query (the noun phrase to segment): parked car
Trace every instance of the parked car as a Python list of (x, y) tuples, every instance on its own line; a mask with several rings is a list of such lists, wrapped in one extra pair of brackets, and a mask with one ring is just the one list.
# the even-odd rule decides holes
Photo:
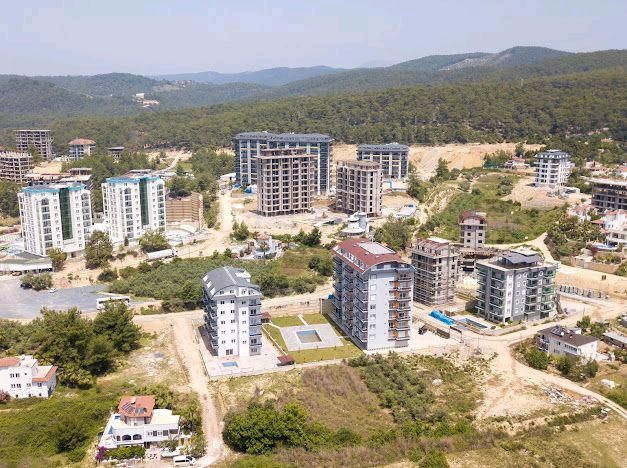
[(183, 456), (178, 456), (173, 458), (173, 465), (176, 466), (193, 466), (195, 463), (195, 458), (189, 455), (181, 455)]

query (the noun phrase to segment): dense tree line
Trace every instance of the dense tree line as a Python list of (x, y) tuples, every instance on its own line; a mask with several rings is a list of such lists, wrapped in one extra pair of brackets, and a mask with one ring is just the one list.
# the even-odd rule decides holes
[(44, 362), (59, 366), (59, 379), (67, 385), (90, 386), (95, 376), (103, 375), (114, 369), (117, 357), (123, 355), (140, 346), (141, 331), (132, 321), (132, 314), (123, 303), (106, 304), (105, 310), (98, 313), (93, 320), (84, 318), (79, 310), (75, 308), (64, 311), (43, 308), (40, 317), (27, 324), (0, 319), (0, 354), (33, 354)]
[(17, 195), (20, 189), (19, 184), (4, 180), (0, 180), (0, 216), (7, 217), (15, 217), (19, 216), (19, 207)]
[[(240, 131), (253, 130), (319, 132), (328, 133), (337, 140), (350, 143), (396, 141), (411, 143), (433, 144), (451, 142), (481, 142), (516, 141), (541, 142), (552, 135), (589, 132), (608, 126), (614, 139), (625, 139), (624, 99), (625, 75), (624, 67), (548, 78), (534, 78), (524, 82), (501, 81), (460, 84), (425, 85), (379, 91), (319, 97), (309, 96), (251, 103), (232, 103), (203, 108), (158, 112), (122, 118), (86, 117), (48, 122), (58, 141), (68, 141), (77, 135), (84, 135), (96, 140), (102, 147), (119, 144), (140, 149), (147, 144), (153, 147), (219, 148), (230, 145), (231, 137)], [(5, 139), (10, 143), (13, 135), (5, 131)]]

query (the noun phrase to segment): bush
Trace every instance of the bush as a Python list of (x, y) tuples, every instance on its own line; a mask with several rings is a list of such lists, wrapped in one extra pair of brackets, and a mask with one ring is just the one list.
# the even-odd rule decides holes
[(52, 287), (52, 278), (51, 274), (47, 273), (37, 274), (28, 273), (22, 277), (21, 281), (21, 285), (26, 288), (31, 288), (37, 291), (48, 289)]
[(525, 359), (528, 365), (533, 368), (537, 369), (546, 370), (550, 361), (548, 354), (536, 348), (533, 348), (525, 353)]
[(139, 241), (141, 248), (144, 253), (148, 253), (167, 249), (171, 248), (171, 247), (162, 230), (155, 231), (148, 231), (144, 233), (141, 237)]
[(141, 446), (127, 446), (123, 447), (120, 447), (116, 449), (108, 450), (105, 453), (105, 458), (110, 458), (118, 460), (124, 460), (134, 458), (143, 458), (145, 455), (145, 448)]
[(113, 251), (113, 246), (107, 233), (100, 231), (94, 231), (91, 235), (89, 240), (86, 245), (85, 252), (85, 257), (86, 267), (91, 269), (106, 266), (112, 257)]
[(66, 260), (67, 260), (67, 253), (62, 250), (58, 248), (50, 248), (47, 253), (48, 257), (51, 259), (54, 270), (57, 271), (62, 270)]
[(431, 450), (427, 452), (423, 459), (418, 462), (418, 468), (448, 468), (449, 466), (444, 452), (436, 449), (437, 450)]
[(54, 442), (58, 452), (68, 452), (80, 447), (87, 438), (85, 421), (72, 414), (61, 414), (57, 420), (51, 430), (50, 437)]
[(4, 404), (9, 402), (11, 397), (9, 393), (3, 390), (0, 390), (0, 404)]
[(584, 367), (584, 373), (585, 373), (587, 377), (595, 377), (598, 371), (599, 367), (598, 363), (594, 360), (590, 360), (592, 361), (587, 362)]
[(111, 282), (117, 279), (118, 276), (116, 271), (111, 269), (105, 269), (98, 275), (97, 280), (103, 282)]

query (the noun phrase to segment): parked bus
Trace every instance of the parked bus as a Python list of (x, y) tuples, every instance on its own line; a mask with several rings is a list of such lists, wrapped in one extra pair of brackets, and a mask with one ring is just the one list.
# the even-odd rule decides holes
[(129, 296), (109, 296), (97, 298), (97, 310), (104, 310), (105, 304), (113, 302), (122, 302), (129, 307), (131, 300)]

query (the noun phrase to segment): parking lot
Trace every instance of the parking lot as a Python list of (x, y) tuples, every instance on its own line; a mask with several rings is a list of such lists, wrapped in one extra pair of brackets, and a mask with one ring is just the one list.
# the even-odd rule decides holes
[(42, 307), (58, 309), (66, 309), (76, 306), (82, 311), (87, 312), (96, 310), (97, 293), (105, 288), (105, 285), (93, 285), (81, 287), (59, 289), (53, 293), (46, 291), (38, 291), (20, 288), (20, 278), (17, 279), (4, 279), (0, 281), (0, 318), (19, 319), (31, 319), (37, 317)]

